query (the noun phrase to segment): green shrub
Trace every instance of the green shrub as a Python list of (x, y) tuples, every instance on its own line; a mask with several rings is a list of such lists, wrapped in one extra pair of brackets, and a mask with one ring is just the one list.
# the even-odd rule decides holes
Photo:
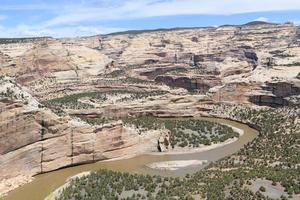
[(262, 185), (259, 189), (259, 191), (264, 192), (266, 191), (266, 188), (263, 186)]

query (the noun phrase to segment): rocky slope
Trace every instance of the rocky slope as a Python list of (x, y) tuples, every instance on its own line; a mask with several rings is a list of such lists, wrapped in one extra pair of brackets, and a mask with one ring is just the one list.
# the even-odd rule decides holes
[[(121, 75), (154, 81), (165, 84), (171, 87), (181, 87), (191, 91), (198, 91), (204, 93), (210, 91), (220, 101), (235, 101), (239, 103), (251, 102), (256, 104), (276, 106), (295, 103), (295, 98), (299, 93), (299, 77), (298, 79), (300, 54), (299, 29), (292, 24), (280, 24), (252, 23), (247, 25), (237, 26), (223, 26), (216, 28), (207, 28), (168, 30), (150, 32), (124, 33), (83, 38), (63, 39), (42, 38), (26, 43), (9, 43), (0, 45), (0, 75), (16, 76), (18, 82), (29, 86), (32, 90), (44, 86), (43, 91), (68, 83), (74, 87), (78, 87), (93, 78), (95, 82), (102, 80), (101, 74), (105, 73), (105, 66), (121, 69)], [(240, 98), (228, 98), (233, 91)], [(288, 92), (284, 91), (289, 86)], [(54, 81), (55, 83), (49, 86)]]

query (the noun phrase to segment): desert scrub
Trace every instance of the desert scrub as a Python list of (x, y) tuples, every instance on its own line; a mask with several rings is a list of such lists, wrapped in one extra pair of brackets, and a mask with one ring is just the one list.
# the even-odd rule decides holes
[[(271, 174), (266, 179), (272, 178), (272, 174), (277, 176), (278, 179), (284, 187), (293, 187), (297, 188), (297, 182), (293, 182), (295, 176), (299, 176), (296, 171), (287, 170), (283, 170), (276, 174), (276, 169), (264, 168), (246, 170), (242, 168), (238, 168), (230, 171), (224, 171), (213, 169), (201, 171), (195, 173), (181, 178), (154, 176), (116, 172), (107, 170), (100, 170), (82, 178), (77, 178), (72, 181), (69, 187), (65, 188), (57, 200), (82, 199), (169, 199), (199, 199), (199, 198), (211, 200), (220, 199), (226, 199), (230, 200), (235, 199), (269, 199), (260, 192), (254, 192), (243, 188), (249, 180), (254, 180), (265, 176), (265, 174)], [(287, 190), (287, 193), (292, 193)]]
[(183, 67), (178, 67), (178, 68), (168, 71), (170, 72), (165, 73), (165, 75), (177, 75), (188, 72), (188, 69), (187, 69)]
[(224, 107), (222, 112), (228, 112), (231, 118), (254, 125), (259, 128), (260, 134), (254, 141), (246, 145), (247, 146), (237, 153), (241, 158), (246, 157), (248, 158), (244, 161), (235, 161), (236, 164), (251, 163), (256, 163), (256, 165), (270, 165), (276, 162), (289, 168), (294, 167), (295, 169), (300, 159), (300, 152), (299, 148), (300, 138), (299, 108), (295, 107), (290, 108), (286, 107), (286, 108), (273, 109), (271, 108), (258, 110), (247, 108), (235, 107), (237, 108), (226, 108)]
[(105, 75), (106, 78), (116, 78), (122, 76), (126, 75), (125, 74), (125, 71), (123, 70), (116, 70), (112, 71), (112, 72)]
[(82, 98), (87, 97), (99, 100), (100, 101), (104, 101), (106, 100), (106, 96), (103, 94), (99, 92), (89, 92), (85, 93), (82, 93), (64, 96), (64, 97), (53, 99), (46, 101), (42, 102), (44, 105), (50, 108), (71, 109), (83, 109), (94, 108), (91, 105), (79, 102), (78, 100)]
[(138, 78), (130, 77), (126, 77), (126, 78), (121, 80), (122, 82), (122, 83), (137, 84), (156, 84), (154, 81), (144, 80)]
[[(204, 169), (183, 178), (179, 178), (139, 175), (102, 170), (94, 173), (90, 176), (74, 180), (58, 199), (60, 200), (75, 199), (141, 199), (207, 199), (209, 200), (222, 199), (230, 200), (235, 199), (244, 199), (248, 200), (261, 199), (266, 200), (270, 199), (264, 192), (248, 190), (246, 186), (257, 179), (264, 179), (280, 185), (284, 188), (286, 194), (282, 194), (281, 199), (287, 199), (287, 196), (292, 197), (296, 194), (300, 194), (300, 176), (298, 164), (299, 160), (299, 108), (294, 107), (290, 108), (255, 110), (250, 108), (236, 107), (222, 105), (215, 107), (212, 111), (213, 114), (219, 113), (226, 114), (228, 118), (248, 123), (254, 124), (260, 128), (260, 134), (254, 141), (247, 145), (240, 151), (219, 161), (212, 163)], [(159, 119), (149, 119), (145, 119), (134, 123), (145, 128), (160, 128)]]
[(240, 135), (230, 127), (218, 123), (195, 119), (166, 119), (158, 118), (143, 116), (144, 117), (132, 118), (125, 118), (121, 120), (126, 124), (132, 124), (142, 132), (146, 130), (157, 129), (164, 127), (171, 131), (171, 144), (173, 148), (177, 146), (182, 147), (198, 147), (202, 144), (207, 145), (214, 143), (223, 142), (230, 138), (238, 137)]
[(42, 102), (45, 106), (50, 108), (53, 109), (85, 109), (94, 108), (94, 106), (90, 104), (81, 102), (78, 100), (83, 99), (88, 99), (94, 102), (100, 103), (104, 102), (108, 100), (110, 95), (111, 96), (126, 95), (128, 96), (121, 97), (115, 102), (121, 102), (130, 101), (134, 100), (147, 98), (150, 97), (163, 95), (167, 93), (168, 92), (162, 91), (138, 91), (120, 90), (117, 90), (113, 91), (105, 91), (93, 92), (81, 93), (70, 95), (65, 96), (60, 98), (53, 99), (46, 101)]
[(276, 65), (274, 66), (282, 66), (291, 67), (296, 66), (300, 66), (300, 62), (296, 62), (292, 63), (284, 64), (278, 65), (280, 64)]
[(165, 91), (153, 91), (149, 92), (126, 92), (131, 96), (122, 98), (118, 101), (123, 102), (134, 100), (143, 99), (150, 97), (159, 96), (167, 94), (167, 92)]
[(105, 170), (99, 170), (101, 171), (94, 172), (87, 176), (73, 180), (71, 182), (70, 186), (64, 189), (58, 200), (65, 200), (74, 199), (78, 200), (82, 199), (86, 200), (99, 199), (132, 199), (136, 200), (145, 199), (174, 199), (178, 198), (183, 199), (192, 199), (192, 198), (187, 191), (182, 190), (183, 186), (182, 187), (183, 180), (176, 178), (163, 178), (159, 176), (154, 176), (133, 174), (116, 172)]
[(281, 184), (289, 195), (298, 194), (300, 193), (300, 189), (299, 185), (300, 181), (300, 172), (298, 167), (300, 158), (300, 129), (299, 116), (300, 110), (298, 106), (290, 107), (257, 109), (245, 108), (238, 106), (235, 107), (224, 105), (214, 107), (212, 112), (217, 113), (221, 112), (227, 114), (229, 118), (233, 119), (253, 125), (259, 129), (259, 135), (252, 142), (247, 144), (243, 149), (231, 156), (220, 160), (212, 165), (213, 167), (228, 168), (253, 168), (250, 174), (253, 174), (253, 178), (264, 178), (276, 182), (280, 182)]
[(49, 38), (50, 37), (34, 37), (32, 38), (0, 38), (0, 44), (4, 44), (19, 43), (28, 43), (41, 40)]
[(91, 118), (84, 116), (76, 116), (79, 118), (83, 121), (91, 125), (102, 125), (113, 122), (119, 120), (116, 118), (103, 118), (105, 117), (99, 118)]

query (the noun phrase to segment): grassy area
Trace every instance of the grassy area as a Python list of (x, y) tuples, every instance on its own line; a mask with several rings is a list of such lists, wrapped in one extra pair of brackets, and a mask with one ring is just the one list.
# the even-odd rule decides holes
[[(212, 112), (226, 114), (229, 118), (256, 125), (260, 130), (259, 136), (252, 142), (236, 153), (211, 164), (205, 169), (183, 178), (165, 178), (157, 176), (149, 176), (115, 172), (103, 170), (96, 172), (89, 176), (73, 181), (70, 186), (64, 191), (58, 200), (73, 199), (163, 199), (194, 199), (204, 198), (210, 200), (225, 200), (242, 199), (248, 200), (261, 199), (266, 200), (271, 198), (266, 197), (263, 189), (256, 191), (247, 190), (247, 185), (252, 184), (250, 180), (263, 179), (272, 181), (274, 185), (279, 184), (285, 189), (285, 193), (279, 198), (284, 199), (292, 198), (296, 194), (300, 194), (300, 171), (299, 167), (300, 153), (300, 131), (299, 114), (300, 108), (285, 108), (260, 110), (260, 111), (247, 108), (227, 106), (215, 106)], [(145, 122), (143, 126), (148, 127), (152, 125)]]

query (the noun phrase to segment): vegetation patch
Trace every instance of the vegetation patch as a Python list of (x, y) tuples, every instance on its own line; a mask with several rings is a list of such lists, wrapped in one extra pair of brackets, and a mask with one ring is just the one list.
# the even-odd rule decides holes
[(162, 91), (138, 91), (118, 90), (114, 90), (116, 91), (95, 92), (91, 92), (75, 94), (66, 96), (59, 98), (49, 100), (42, 102), (44, 105), (54, 110), (61, 109), (86, 109), (93, 108), (95, 107), (91, 104), (80, 101), (78, 100), (86, 99), (92, 102), (93, 103), (102, 103), (110, 99), (109, 97), (112, 96), (124, 95), (126, 96), (122, 96), (115, 101), (118, 102), (122, 102), (135, 100), (142, 99), (150, 97), (163, 95), (167, 93), (168, 92)]
[(180, 190), (182, 187), (182, 181), (178, 178), (163, 178), (159, 176), (154, 176), (133, 174), (116, 172), (105, 170), (100, 170), (100, 171), (91, 173), (91, 175), (81, 178), (77, 178), (71, 182), (71, 186), (63, 190), (61, 195), (57, 200), (65, 200), (74, 199), (78, 200), (82, 199), (86, 200), (99, 199), (130, 199), (134, 200), (147, 199), (176, 199), (176, 197), (182, 199), (191, 199), (193, 198), (184, 191)]
[(31, 38), (0, 38), (0, 44), (4, 44), (19, 43), (28, 43), (41, 40), (45, 39), (49, 39), (51, 37), (35, 37)]
[(202, 144), (207, 145), (214, 143), (223, 142), (230, 138), (238, 137), (240, 135), (230, 127), (218, 123), (195, 119), (165, 119), (143, 116), (145, 117), (131, 118), (125, 118), (121, 120), (126, 124), (132, 124), (136, 127), (141, 131), (155, 129), (159, 129), (163, 127), (167, 128), (171, 133), (171, 145), (173, 148), (177, 146), (182, 147), (191, 147), (195, 148)]
[(289, 67), (300, 66), (300, 62), (293, 62), (295, 63), (282, 64), (278, 64), (274, 66), (284, 66)]
[(107, 99), (105, 95), (103, 93), (99, 92), (88, 92), (86, 93), (82, 93), (70, 95), (59, 98), (53, 99), (46, 101), (42, 102), (44, 105), (50, 108), (55, 109), (59, 108), (60, 109), (83, 109), (94, 108), (91, 105), (80, 102), (78, 100), (85, 97), (96, 99), (101, 101), (105, 101)]
[[(75, 199), (185, 199), (206, 199), (211, 200), (218, 199), (224, 199), (228, 200), (237, 199), (243, 199), (247, 200), (260, 199), (265, 200), (270, 199), (263, 188), (255, 192), (248, 189), (247, 185), (251, 185), (255, 180), (260, 179), (272, 181), (272, 185), (280, 184), (285, 189), (284, 194), (279, 198), (284, 199), (291, 198), (300, 193), (300, 172), (299, 168), (300, 152), (299, 144), (300, 140), (299, 108), (288, 108), (257, 110), (249, 108), (218, 105), (213, 109), (212, 113), (216, 114), (220, 113), (225, 114), (230, 118), (257, 126), (260, 130), (259, 136), (252, 142), (238, 152), (219, 161), (212, 163), (203, 170), (182, 178), (166, 178), (158, 176), (149, 176), (133, 174), (115, 172), (104, 170), (93, 173), (89, 176), (79, 179), (74, 180), (68, 188), (64, 190), (58, 200)], [(158, 123), (142, 122), (133, 122), (140, 126), (153, 128), (151, 124), (156, 124)]]
[(147, 85), (152, 84), (158, 84), (153, 81), (145, 80), (137, 78), (131, 77), (126, 77), (126, 78), (121, 80), (122, 83), (135, 84), (149, 84)]
[(79, 118), (83, 121), (91, 125), (103, 125), (109, 123), (113, 121), (117, 121), (119, 119), (115, 118), (91, 118), (84, 116), (78, 116), (78, 118)]
[(105, 75), (106, 78), (115, 78), (125, 75), (125, 71), (123, 70), (116, 70), (112, 71), (112, 72)]

